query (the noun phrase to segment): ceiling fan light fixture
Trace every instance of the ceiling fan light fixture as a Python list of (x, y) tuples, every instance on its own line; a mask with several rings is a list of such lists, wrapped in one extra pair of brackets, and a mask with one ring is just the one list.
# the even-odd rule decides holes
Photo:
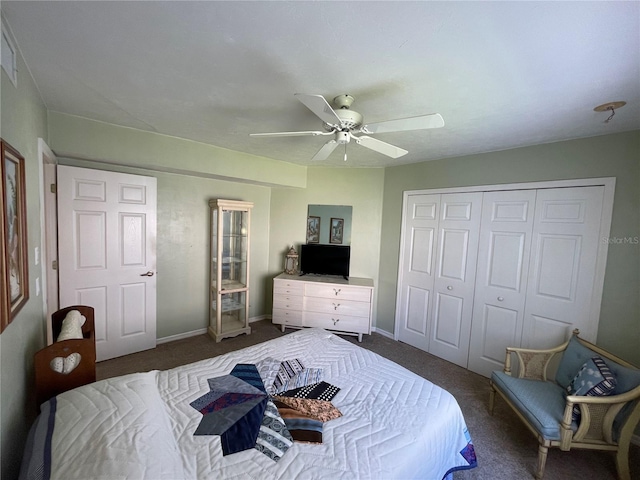
[(345, 131), (337, 131), (336, 134), (336, 140), (338, 144), (343, 144), (345, 145), (349, 143), (351, 138), (349, 132)]
[(347, 109), (339, 109), (335, 110), (335, 114), (340, 118), (342, 128), (355, 129), (359, 128), (363, 122), (363, 116), (359, 113), (355, 111)]
[(620, 108), (627, 104), (625, 101), (616, 101), (614, 102), (609, 102), (598, 106), (594, 108), (594, 111), (599, 112), (604, 112), (608, 111), (612, 113), (609, 116), (603, 123), (609, 123), (610, 120), (612, 120), (615, 114), (615, 110)]
[(618, 109), (626, 105), (626, 101), (616, 101), (614, 102), (609, 102), (598, 106), (594, 108), (594, 111), (599, 112), (604, 112), (606, 111)]

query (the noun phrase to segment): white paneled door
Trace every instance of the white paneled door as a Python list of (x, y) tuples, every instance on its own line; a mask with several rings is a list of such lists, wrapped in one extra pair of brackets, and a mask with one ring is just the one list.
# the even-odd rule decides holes
[(398, 339), (423, 350), (428, 351), (429, 339), (429, 331), (434, 280), (434, 268), (440, 200), (440, 195), (413, 195), (408, 197), (404, 209), (404, 225), (401, 252), (400, 277), (396, 318), (399, 323), (398, 330)]
[(502, 369), (504, 363), (506, 346), (520, 346), (523, 325), (530, 252), (536, 194), (536, 190), (485, 192), (483, 199), (483, 208), (479, 244), (479, 253), (476, 279), (473, 318), (469, 351), (468, 369), (489, 377), (492, 371)]
[(96, 360), (104, 360), (152, 348), (156, 346), (156, 178), (65, 166), (58, 166), (58, 226), (60, 301), (61, 307), (78, 304), (93, 306), (95, 311)]
[(429, 336), (429, 352), (458, 365), (467, 366), (469, 342), (470, 337), (480, 224), (481, 216), (482, 192), (471, 193), (445, 194), (441, 196), (440, 213), (438, 228), (438, 242), (434, 275), (434, 294), (432, 315)]
[(548, 348), (562, 343), (574, 328), (579, 328), (583, 337), (592, 341), (596, 340), (599, 312), (592, 312), (592, 298), (597, 277), (596, 268), (599, 247), (601, 243), (600, 226), (603, 206), (604, 186), (549, 189), (539, 190), (537, 194), (532, 247), (530, 280), (528, 285), (522, 346), (532, 348)]
[(615, 179), (591, 179), (450, 189), (405, 192), (396, 310), (396, 338), (482, 375), (490, 376), (491, 371), (503, 369), (506, 347), (550, 348), (564, 342), (577, 327), (583, 338), (596, 342), (607, 253), (606, 239), (609, 234)]

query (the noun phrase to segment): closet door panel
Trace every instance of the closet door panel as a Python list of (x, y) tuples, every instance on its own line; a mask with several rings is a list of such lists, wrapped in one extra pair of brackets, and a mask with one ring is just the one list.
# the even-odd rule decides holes
[(433, 354), (464, 367), (467, 366), (476, 270), (478, 240), (481, 216), (482, 192), (473, 193), (447, 194), (441, 196), (440, 219), (438, 226), (438, 241), (436, 259), (436, 270), (434, 274), (434, 288), (435, 302), (433, 308), (428, 351)]
[(522, 190), (518, 191), (490, 192), (484, 193), (482, 219), (480, 232), (478, 261), (471, 340), (469, 350), (468, 369), (489, 377), (493, 370), (499, 370), (503, 368), (506, 346), (520, 346), (523, 324), (528, 270), (536, 194), (536, 190)]
[(435, 259), (437, 235), (440, 195), (412, 195), (407, 197), (405, 206), (400, 269), (400, 276), (396, 320), (398, 324), (398, 339), (423, 350), (428, 351), (429, 327), (431, 315), (433, 292)]
[(536, 204), (531, 261), (531, 278), (528, 287), (523, 336), (523, 347), (543, 348), (561, 343), (566, 340), (574, 328), (579, 328), (583, 337), (595, 341), (597, 319), (590, 318), (591, 302), (595, 280), (604, 187), (588, 187), (539, 190)]

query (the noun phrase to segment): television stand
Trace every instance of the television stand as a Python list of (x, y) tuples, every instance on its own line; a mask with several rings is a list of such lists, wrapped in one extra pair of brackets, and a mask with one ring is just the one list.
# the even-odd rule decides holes
[(362, 334), (371, 334), (373, 291), (373, 280), (368, 278), (316, 275), (288, 275), (283, 273), (277, 276), (274, 280), (272, 323), (279, 325), (284, 333), (286, 327), (293, 328), (319, 327), (340, 334), (355, 335), (362, 342)]

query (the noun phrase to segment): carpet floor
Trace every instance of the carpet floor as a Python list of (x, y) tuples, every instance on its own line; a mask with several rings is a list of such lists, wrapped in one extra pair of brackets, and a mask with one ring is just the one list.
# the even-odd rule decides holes
[[(454, 480), (509, 480), (532, 479), (537, 459), (538, 444), (536, 439), (500, 398), (496, 398), (496, 405), (493, 416), (488, 413), (489, 379), (403, 343), (396, 341), (375, 333), (369, 336), (365, 334), (362, 343), (358, 343), (357, 338), (348, 336), (344, 338), (391, 360), (449, 391), (458, 401), (472, 437), (478, 460), (478, 468), (454, 473)], [(97, 363), (97, 376), (99, 380), (129, 373), (167, 369), (205, 359), (259, 343), (283, 335), (279, 329), (267, 320), (251, 323), (253, 333), (223, 340), (218, 344), (207, 335), (200, 335), (159, 345), (154, 349)], [(558, 449), (550, 449), (546, 465), (545, 480), (613, 480), (617, 479), (614, 455), (608, 452), (577, 450), (562, 452)], [(629, 455), (632, 479), (640, 480), (640, 447), (632, 444)]]

